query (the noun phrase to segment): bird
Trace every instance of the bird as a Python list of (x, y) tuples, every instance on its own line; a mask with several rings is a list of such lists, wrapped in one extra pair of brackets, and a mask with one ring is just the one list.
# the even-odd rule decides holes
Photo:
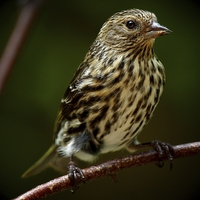
[(57, 170), (62, 171), (68, 170), (73, 177), (80, 176), (84, 176), (81, 169), (77, 167), (74, 161), (74, 157), (86, 162), (94, 162), (100, 154), (118, 151), (122, 149), (125, 149), (132, 153), (145, 146), (149, 145), (156, 149), (162, 158), (163, 151), (167, 153), (169, 160), (173, 159), (172, 152), (173, 150), (171, 145), (157, 140), (143, 144), (138, 141), (138, 136), (145, 126), (150, 120), (159, 101), (166, 81), (165, 74), (165, 70), (163, 65), (154, 52), (154, 42), (157, 37), (170, 34), (172, 31), (166, 27), (159, 24), (156, 15), (148, 11), (134, 8), (115, 13), (102, 26), (95, 40), (77, 70), (65, 92), (60, 104), (60, 107), (54, 129), (53, 144), (45, 154), (31, 167), (21, 177), (27, 177), (37, 174), (48, 167), (52, 167)]

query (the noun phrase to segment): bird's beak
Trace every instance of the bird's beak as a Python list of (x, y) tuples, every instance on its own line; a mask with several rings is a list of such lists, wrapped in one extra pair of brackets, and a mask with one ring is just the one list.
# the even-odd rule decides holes
[(172, 33), (172, 31), (165, 27), (154, 21), (146, 30), (145, 32), (146, 32), (145, 36), (147, 37), (145, 38), (154, 38), (164, 35)]

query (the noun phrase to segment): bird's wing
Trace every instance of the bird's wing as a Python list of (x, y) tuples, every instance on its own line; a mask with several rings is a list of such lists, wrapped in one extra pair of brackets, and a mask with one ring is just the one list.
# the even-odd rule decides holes
[(73, 78), (65, 92), (61, 102), (60, 107), (57, 118), (56, 123), (54, 129), (54, 135), (56, 136), (60, 129), (63, 121), (72, 119), (77, 118), (76, 113), (75, 111), (78, 105), (77, 104), (79, 100), (83, 95), (84, 94), (81, 90), (77, 88), (78, 83), (83, 79), (84, 74), (85, 70), (87, 70), (89, 66), (84, 62), (79, 66)]

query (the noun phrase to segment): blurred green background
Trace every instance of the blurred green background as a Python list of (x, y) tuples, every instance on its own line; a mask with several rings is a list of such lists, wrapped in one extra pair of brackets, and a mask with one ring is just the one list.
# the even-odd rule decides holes
[[(76, 1), (68, 1), (62, 0), (58, 1), (48, 0), (44, 6), (34, 24), (24, 47), (0, 99), (0, 187), (1, 199), (11, 199), (36, 186), (59, 176), (59, 174), (50, 169), (34, 177), (26, 179), (20, 179), (21, 174), (29, 167), (45, 152), (52, 142), (52, 132), (59, 105), (60, 100), (67, 86), (78, 66), (94, 40), (101, 26), (108, 17), (120, 10), (132, 8), (140, 8), (154, 12), (157, 16), (160, 23), (173, 30), (173, 35), (157, 38), (154, 51), (166, 67), (167, 81), (161, 101), (152, 119), (139, 138), (143, 142), (157, 139), (174, 144), (188, 143), (199, 140), (200, 120), (199, 114), (200, 108), (200, 95), (199, 82), (200, 66), (199, 62), (200, 54), (200, 41), (199, 37), (200, 29), (199, 23), (200, 11), (200, 5), (198, 1), (179, 1), (175, 0), (163, 1), (152, 1), (144, 0), (136, 1), (126, 0)], [(110, 178), (102, 178), (81, 186), (74, 195), (67, 191), (52, 196), (47, 199), (107, 199), (111, 200), (118, 199), (163, 199), (177, 199), (186, 200), (200, 199), (200, 155), (174, 160), (173, 170), (169, 172), (169, 166), (166, 161), (164, 168), (160, 169), (153, 164), (121, 171), (118, 175), (118, 183), (113, 183)], [(2, 53), (17, 18), (19, 10), (16, 1), (4, 1), (0, 6), (0, 53)], [(112, 158), (129, 154), (125, 151), (102, 156), (98, 162)], [(79, 166), (86, 166), (80, 162)]]

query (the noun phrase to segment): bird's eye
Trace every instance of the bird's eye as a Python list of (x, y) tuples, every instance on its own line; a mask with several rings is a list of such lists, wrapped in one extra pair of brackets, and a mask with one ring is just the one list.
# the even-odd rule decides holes
[(130, 20), (129, 19), (126, 23), (126, 27), (129, 29), (133, 29), (136, 25), (134, 21)]

